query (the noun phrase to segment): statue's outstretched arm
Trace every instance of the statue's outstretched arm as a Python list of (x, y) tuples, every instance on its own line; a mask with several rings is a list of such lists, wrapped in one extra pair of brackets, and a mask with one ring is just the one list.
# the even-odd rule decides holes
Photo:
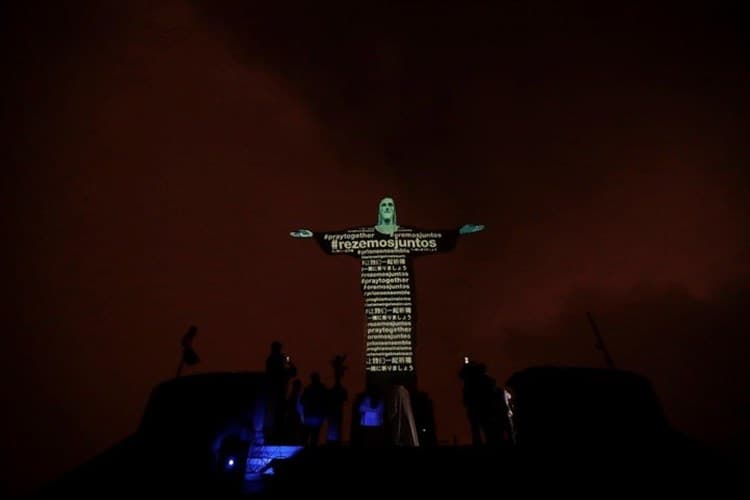
[(347, 233), (347, 231), (319, 232), (314, 232), (308, 229), (298, 229), (298, 230), (290, 232), (290, 236), (297, 238), (311, 239), (317, 242), (324, 252), (330, 255), (349, 255), (353, 257), (359, 257), (356, 245), (350, 244), (350, 240), (344, 241), (341, 237)]
[(459, 234), (463, 235), (465, 234), (469, 234), (477, 232), (479, 232), (485, 229), (485, 225), (475, 224), (464, 224), (459, 230)]
[(297, 238), (309, 238), (313, 237), (313, 233), (311, 230), (307, 229), (301, 229), (294, 231), (290, 232), (290, 236)]

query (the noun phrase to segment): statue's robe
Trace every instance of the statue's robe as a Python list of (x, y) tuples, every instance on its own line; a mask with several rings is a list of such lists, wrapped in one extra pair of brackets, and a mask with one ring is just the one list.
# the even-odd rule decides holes
[(412, 258), (451, 250), (456, 246), (459, 230), (424, 230), (401, 225), (393, 235), (385, 234), (371, 226), (338, 231), (313, 233), (315, 239), (325, 252), (331, 255), (347, 255), (361, 260), (361, 288), (364, 298), (366, 321), (366, 367), (368, 380), (384, 380), (411, 385), (408, 381), (415, 380), (415, 335), (416, 331), (415, 291), (412, 267)]

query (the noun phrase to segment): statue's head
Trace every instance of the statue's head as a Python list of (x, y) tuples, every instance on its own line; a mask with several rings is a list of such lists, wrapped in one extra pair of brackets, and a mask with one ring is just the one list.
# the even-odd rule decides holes
[(386, 197), (381, 200), (379, 204), (378, 225), (389, 224), (396, 225), (397, 223), (395, 204), (394, 200), (390, 197)]

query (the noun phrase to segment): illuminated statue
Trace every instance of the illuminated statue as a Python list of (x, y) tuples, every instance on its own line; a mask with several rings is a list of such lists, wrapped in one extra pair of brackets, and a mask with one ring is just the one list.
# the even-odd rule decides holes
[(477, 232), (485, 228), (481, 225), (468, 224), (453, 230), (423, 230), (398, 224), (394, 199), (385, 198), (380, 201), (376, 225), (329, 232), (314, 232), (308, 229), (300, 229), (289, 234), (296, 238), (314, 238), (325, 252), (332, 255), (344, 254), (361, 259), (361, 289), (364, 296), (367, 324), (366, 347), (366, 367), (368, 378), (411, 384), (415, 379), (414, 341), (416, 321), (412, 264), (412, 257), (453, 250), (459, 236)]

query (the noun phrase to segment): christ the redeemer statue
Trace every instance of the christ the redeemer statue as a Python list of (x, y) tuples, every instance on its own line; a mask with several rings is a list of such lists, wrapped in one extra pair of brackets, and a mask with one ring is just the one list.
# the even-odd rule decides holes
[(425, 230), (398, 225), (395, 204), (391, 197), (380, 200), (377, 225), (327, 232), (314, 232), (308, 229), (302, 229), (289, 233), (296, 238), (314, 238), (326, 253), (333, 255), (347, 255), (361, 259), (361, 289), (363, 294), (367, 324), (366, 345), (366, 370), (368, 382), (384, 382), (412, 386), (416, 383), (415, 362), (415, 328), (416, 322), (412, 257), (451, 250), (455, 247), (459, 235), (469, 234), (483, 230), (485, 226), (469, 224), (453, 230)]

